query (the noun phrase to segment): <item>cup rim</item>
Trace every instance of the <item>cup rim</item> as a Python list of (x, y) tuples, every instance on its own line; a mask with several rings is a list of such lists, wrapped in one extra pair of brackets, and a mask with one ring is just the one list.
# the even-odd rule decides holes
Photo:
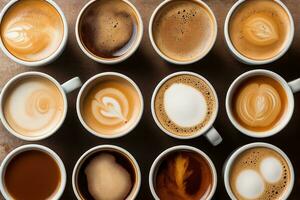
[[(40, 72), (33, 71), (31, 72), (25, 72), (17, 75), (12, 78), (6, 83), (1, 92), (0, 97), (0, 118), (2, 123), (9, 133), (20, 139), (27, 141), (39, 141), (47, 138), (53, 135), (62, 125), (66, 117), (68, 106), (66, 95), (62, 87), (58, 82), (58, 81), (51, 76), (47, 74)], [(62, 96), (64, 105), (64, 110), (62, 114), (61, 118), (59, 122), (52, 130), (47, 133), (38, 136), (32, 137), (23, 135), (14, 130), (9, 124), (4, 116), (3, 105), (5, 101), (4, 100), (6, 94), (11, 85), (17, 81), (30, 76), (35, 76), (44, 78), (48, 80), (56, 86), (60, 92)]]
[(157, 14), (163, 6), (175, 0), (164, 0), (163, 2), (159, 4), (153, 12), (150, 19), (149, 24), (148, 32), (150, 41), (156, 53), (166, 61), (173, 64), (180, 65), (185, 65), (192, 64), (201, 60), (210, 52), (215, 44), (217, 38), (218, 30), (218, 26), (216, 18), (214, 13), (210, 7), (204, 1), (200, 0), (187, 0), (189, 1), (193, 1), (200, 4), (205, 7), (205, 9), (210, 13), (214, 25), (214, 29), (213, 36), (211, 43), (203, 54), (198, 56), (192, 60), (186, 61), (180, 61), (173, 59), (169, 57), (163, 53), (161, 51), (157, 46), (154, 39), (153, 34), (153, 25), (155, 18)]
[(59, 187), (55, 194), (52, 198), (55, 200), (58, 200), (62, 195), (64, 191), (66, 184), (67, 176), (64, 164), (60, 157), (53, 150), (48, 147), (42, 145), (34, 144), (26, 144), (28, 145), (24, 145), (20, 146), (13, 150), (8, 154), (6, 156), (1, 164), (0, 169), (1, 179), (0, 184), (0, 188), (1, 192), (5, 199), (12, 199), (8, 192), (5, 188), (4, 177), (6, 169), (6, 168), (10, 162), (13, 158), (21, 153), (31, 150), (35, 150), (43, 152), (47, 154), (53, 159), (54, 159), (58, 166), (60, 171), (61, 177), (61, 179)]
[(217, 176), (217, 172), (213, 162), (207, 154), (201, 150), (197, 148), (191, 146), (185, 145), (180, 145), (178, 146), (174, 146), (167, 149), (160, 153), (156, 158), (151, 166), (149, 174), (149, 180), (148, 178), (150, 190), (155, 200), (159, 200), (159, 198), (156, 193), (154, 186), (154, 182), (156, 170), (159, 166), (158, 166), (160, 163), (164, 158), (164, 157), (173, 152), (180, 151), (189, 151), (197, 153), (205, 159), (209, 165), (212, 173), (213, 179), (213, 185), (209, 195), (206, 200), (210, 200), (213, 196), (215, 193), (217, 186), (217, 181), (218, 183)]
[(287, 7), (282, 1), (278, 0), (274, 0), (275, 3), (282, 7), (287, 14), (289, 18), (290, 22), (290, 31), (284, 45), (284, 47), (277, 55), (272, 58), (263, 60), (257, 60), (249, 58), (243, 55), (236, 49), (231, 41), (231, 39), (229, 33), (229, 26), (231, 18), (234, 13), (239, 6), (247, 1), (248, 0), (238, 0), (231, 8), (228, 13), (225, 20), (224, 27), (224, 32), (225, 40), (229, 49), (234, 56), (240, 61), (246, 64), (253, 65), (262, 65), (271, 63), (281, 58), (289, 49), (292, 43), (294, 38), (295, 30), (294, 20), (291, 14), (291, 13)]
[(73, 169), (72, 176), (72, 185), (73, 191), (75, 195), (78, 200), (81, 200), (81, 198), (79, 194), (78, 193), (76, 185), (76, 179), (77, 173), (82, 162), (86, 157), (94, 152), (99, 152), (103, 150), (110, 149), (116, 151), (118, 151), (126, 155), (132, 162), (135, 168), (136, 168), (137, 178), (136, 185), (137, 183), (136, 191), (133, 191), (132, 199), (135, 199), (137, 196), (139, 192), (141, 185), (141, 178), (142, 180), (140, 168), (137, 161), (136, 160), (133, 155), (123, 148), (118, 146), (113, 145), (109, 145), (105, 144), (107, 145), (99, 145), (91, 148), (81, 155), (79, 159), (77, 161)]
[(256, 142), (254, 143), (247, 144), (245, 145), (240, 147), (233, 152), (228, 159), (225, 164), (224, 169), (224, 173), (223, 175), (225, 188), (228, 194), (232, 200), (236, 200), (236, 199), (231, 189), (229, 181), (229, 176), (231, 168), (232, 165), (235, 160), (240, 154), (249, 149), (259, 147), (263, 147), (271, 149), (278, 153), (284, 158), (287, 163), (289, 167), (291, 180), (290, 181), (289, 187), (283, 196), (282, 199), (287, 199), (291, 193), (294, 186), (295, 178), (295, 174), (293, 166), (290, 159), (288, 157), (281, 149), (274, 145), (267, 143), (260, 142)]
[[(219, 102), (217, 94), (214, 88), (210, 82), (205, 78), (199, 74), (193, 72), (187, 71), (181, 71), (170, 74), (161, 80), (155, 88), (155, 89), (152, 95), (151, 102), (151, 110), (152, 116), (156, 124), (160, 129), (162, 131), (173, 138), (186, 140), (191, 139), (193, 139), (205, 134), (213, 125), (217, 117), (219, 109)], [(163, 84), (168, 80), (174, 77), (181, 75), (191, 75), (196, 77), (204, 81), (209, 87), (213, 93), (215, 98), (215, 109), (214, 113), (209, 121), (209, 122), (205, 127), (201, 129), (196, 133), (190, 136), (182, 136), (176, 135), (170, 132), (163, 127), (159, 121), (156, 115), (155, 110), (155, 100), (157, 93)]]
[[(119, 138), (128, 134), (138, 125), (142, 117), (144, 110), (144, 100), (141, 91), (138, 86), (132, 79), (125, 75), (120, 73), (114, 72), (104, 72), (95, 75), (88, 79), (81, 87), (77, 97), (76, 103), (76, 107), (77, 115), (81, 123), (88, 132), (100, 138), (108, 139), (112, 139)], [(117, 77), (123, 79), (132, 85), (137, 93), (139, 97), (140, 103), (140, 111), (135, 121), (130, 128), (121, 132), (120, 133), (111, 135), (99, 133), (88, 126), (84, 119), (83, 118), (81, 112), (81, 102), (83, 93), (90, 84), (97, 79), (102, 78), (107, 76), (112, 76)]]
[[(246, 135), (255, 138), (264, 138), (272, 136), (279, 133), (280, 131), (284, 129), (291, 119), (294, 111), (294, 98), (293, 93), (287, 82), (279, 75), (269, 70), (259, 69), (255, 69), (257, 70), (251, 70), (242, 74), (236, 78), (230, 86), (227, 92), (226, 97), (226, 112), (228, 117), (237, 130)], [(258, 76), (256, 75), (260, 75), (269, 77), (273, 79), (279, 83), (283, 88), (286, 94), (287, 98), (287, 110), (283, 117), (284, 117), (279, 123), (279, 124), (274, 127), (270, 130), (268, 130), (260, 132), (250, 130), (245, 128), (237, 122), (232, 112), (232, 99), (236, 89), (238, 88), (241, 83), (250, 77), (254, 76)]]
[(104, 64), (117, 64), (124, 61), (134, 54), (140, 45), (141, 42), (143, 37), (143, 31), (144, 27), (142, 18), (139, 11), (138, 10), (130, 1), (126, 0), (120, 0), (122, 1), (129, 5), (134, 11), (135, 12), (138, 23), (138, 30), (139, 28), (138, 34), (136, 40), (133, 44), (126, 52), (126, 53), (119, 57), (111, 59), (103, 58), (95, 55), (88, 51), (85, 47), (83, 43), (80, 38), (79, 29), (79, 25), (83, 14), (89, 6), (98, 0), (90, 0), (89, 2), (85, 4), (83, 8), (81, 9), (79, 14), (76, 20), (75, 31), (76, 41), (83, 53), (91, 59), (99, 63)]
[[(60, 56), (66, 45), (68, 37), (68, 27), (66, 18), (63, 12), (56, 2), (52, 0), (43, 0), (45, 1), (52, 5), (59, 14), (63, 23), (63, 25), (64, 31), (62, 40), (59, 46), (55, 51), (55, 52), (50, 55), (47, 57), (41, 60), (35, 61), (26, 61), (19, 58), (18, 58), (8, 51), (7, 49), (3, 43), (1, 36), (0, 39), (0, 48), (6, 56), (16, 63), (29, 67), (37, 67), (42, 66), (48, 64), (56, 59)], [(13, 5), (19, 1), (20, 0), (10, 0), (5, 6), (2, 10), (0, 14), (0, 25), (2, 21), (2, 20), (6, 13)]]

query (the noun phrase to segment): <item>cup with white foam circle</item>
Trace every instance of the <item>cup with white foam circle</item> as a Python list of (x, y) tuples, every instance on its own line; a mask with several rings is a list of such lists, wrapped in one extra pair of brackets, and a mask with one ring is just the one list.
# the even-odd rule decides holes
[[(288, 82), (278, 74), (268, 70), (259, 69), (257, 70), (252, 70), (245, 73), (236, 78), (229, 88), (226, 97), (226, 109), (228, 117), (232, 123), (239, 131), (248, 136), (258, 138), (263, 138), (272, 136), (278, 133), (283, 129), (284, 129), (291, 119), (294, 111), (294, 93), (300, 92), (300, 78), (290, 82)], [(238, 100), (238, 94), (245, 97)], [(237, 114), (237, 108), (239, 108), (239, 112), (245, 114)], [(270, 115), (276, 114), (275, 119)], [(266, 119), (266, 124), (263, 123), (264, 119)], [(256, 78), (261, 79), (256, 82)], [(249, 90), (246, 91), (247, 84)], [(278, 111), (279, 107), (282, 111)], [(245, 92), (242, 94), (242, 90)], [(251, 123), (253, 127), (250, 126)]]
[[(40, 2), (44, 7), (39, 6), (31, 7), (35, 11), (29, 12), (31, 11), (23, 12), (19, 10), (21, 15), (22, 14), (26, 13), (26, 16), (21, 17), (19, 20), (23, 20), (30, 19), (35, 20), (35, 24), (25, 27), (34, 21), (30, 21), (26, 25), (26, 23), (21, 26), (12, 27), (11, 31), (11, 35), (14, 39), (14, 37), (18, 36), (15, 41), (15, 46), (22, 45), (17, 52), (23, 52), (26, 58), (18, 55), (14, 53), (6, 47), (7, 43), (0, 36), (0, 47), (4, 54), (12, 60), (18, 64), (30, 67), (34, 67), (43, 66), (48, 64), (56, 60), (62, 53), (65, 49), (68, 37), (68, 27), (66, 18), (63, 12), (56, 2), (52, 0), (45, 0)], [(39, 14), (44, 12), (42, 10), (38, 11), (40, 9), (46, 9), (46, 7), (52, 9), (51, 12), (55, 12), (55, 16), (57, 16), (60, 25), (61, 33), (53, 33), (49, 35), (42, 35), (45, 34), (49, 34), (48, 31), (43, 30), (39, 32), (39, 30), (30, 30), (36, 28), (33, 26), (43, 24), (45, 25), (38, 28), (43, 28), (47, 26), (46, 22), (40, 21), (40, 24), (38, 24), (39, 20), (47, 19), (49, 23), (55, 18), (49, 11), (48, 15), (43, 16), (43, 14), (40, 15)], [(56, 47), (55, 49), (51, 47), (54, 45), (54, 41), (50, 41), (47, 48), (52, 48), (52, 50), (47, 53), (42, 53), (36, 58), (32, 58), (36, 51), (45, 47), (41, 46), (31, 50), (27, 50), (28, 52), (26, 54), (26, 48), (31, 48), (35, 45), (42, 45), (48, 43), (45, 39), (50, 38), (55, 35), (60, 35), (60, 41), (55, 43)], [(0, 26), (2, 26), (4, 22), (7, 13), (17, 5), (22, 3), (22, 1), (17, 0), (13, 0), (5, 5), (0, 14)], [(35, 44), (30, 43), (31, 39), (35, 37)], [(22, 38), (22, 37), (27, 35), (32, 38)], [(39, 15), (40, 16), (34, 16), (33, 14)], [(26, 9), (30, 9), (29, 5)], [(49, 28), (53, 28), (49, 24)]]
[[(60, 180), (56, 190), (54, 194), (52, 195), (51, 200), (59, 200), (63, 193), (64, 192), (67, 180), (67, 176), (64, 164), (59, 156), (54, 151), (47, 147), (42, 145), (32, 144), (29, 144), (18, 147), (12, 151), (6, 156), (1, 164), (0, 169), (1, 180), (0, 183), (0, 188), (1, 192), (5, 199), (13, 199), (13, 198), (9, 193), (6, 186), (5, 181), (5, 177), (6, 171), (9, 165), (14, 159), (17, 156), (30, 151), (39, 151), (46, 154), (52, 158), (55, 162), (57, 165), (59, 172), (60, 176), (59, 178)], [(31, 172), (32, 165), (25, 170), (30, 170)], [(26, 183), (29, 184), (31, 183)]]
[[(135, 158), (126, 150), (118, 146), (110, 145), (99, 145), (88, 150), (78, 159), (73, 170), (72, 177), (72, 185), (74, 194), (78, 200), (85, 200), (90, 198), (117, 199), (128, 199), (132, 200), (136, 198), (139, 192), (141, 184), (141, 174), (139, 166)], [(101, 179), (107, 178), (106, 182), (101, 184)], [(98, 192), (94, 190), (91, 188), (98, 188)], [(130, 187), (126, 187), (126, 185), (130, 185)], [(126, 189), (119, 189), (123, 187)], [(129, 179), (125, 178), (129, 176)]]
[(82, 86), (80, 79), (77, 77), (71, 79), (65, 83), (61, 84), (54, 78), (47, 74), (39, 72), (26, 72), (19, 74), (9, 80), (1, 90), (0, 99), (0, 119), (5, 128), (13, 135), (20, 139), (28, 141), (38, 141), (49, 137), (55, 133), (62, 125), (66, 117), (68, 105), (66, 94), (70, 93), (78, 88)]
[(153, 93), (151, 101), (151, 110), (153, 118), (157, 125), (163, 132), (172, 137), (179, 139), (192, 139), (204, 135), (209, 140), (211, 144), (216, 145), (220, 144), (222, 142), (222, 138), (218, 132), (213, 126), (217, 116), (219, 104), (217, 95), (215, 90), (209, 81), (202, 76), (196, 73), (185, 71), (181, 71), (169, 75), (159, 82)]
[[(268, 199), (275, 199), (274, 194), (276, 199), (285, 200), (288, 198), (293, 189), (295, 178), (294, 170), (291, 162), (287, 155), (279, 148), (271, 144), (258, 142), (245, 145), (237, 149), (227, 159), (223, 167), (223, 174), (224, 182), (227, 193), (232, 200), (237, 200), (239, 195), (243, 198), (255, 199), (260, 197)], [(261, 153), (267, 151), (270, 153)]]

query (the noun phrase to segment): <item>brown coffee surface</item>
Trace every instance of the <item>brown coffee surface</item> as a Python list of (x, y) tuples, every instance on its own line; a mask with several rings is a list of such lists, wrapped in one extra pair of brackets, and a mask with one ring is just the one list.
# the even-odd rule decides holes
[(175, 0), (168, 3), (161, 8), (154, 20), (152, 33), (153, 32), (154, 41), (159, 49), (165, 56), (178, 61), (190, 61), (206, 53), (213, 41), (216, 30), (214, 30), (214, 22), (212, 14), (203, 5), (192, 0)]
[(278, 3), (273, 0), (252, 0), (243, 2), (236, 10), (231, 17), (229, 24), (229, 33), (231, 41), (238, 52), (248, 58), (255, 60), (265, 60), (270, 59), (278, 55), (284, 48), (288, 39), (291, 30), (289, 17), (286, 11)]
[(236, 90), (233, 99), (232, 105), (233, 109), (233, 113), (238, 123), (245, 128), (252, 131), (256, 131), (257, 133), (270, 130), (277, 126), (283, 117), (287, 109), (288, 100), (287, 99), (287, 95), (282, 85), (278, 81), (266, 76), (254, 76), (244, 81)]
[(155, 189), (158, 196), (161, 200), (194, 200), (205, 199), (209, 196), (212, 189), (213, 181), (213, 177), (212, 172), (210, 166), (205, 158), (198, 154), (193, 152), (183, 151), (169, 154), (164, 159), (158, 169), (157, 174), (155, 185)]
[[(280, 154), (273, 150), (268, 148), (262, 147), (252, 148), (247, 150), (238, 156), (235, 160), (231, 168), (229, 180), (231, 189), (236, 198), (240, 200), (249, 200), (242, 196), (238, 191), (236, 186), (238, 175), (245, 170), (249, 169), (257, 172), (262, 176), (260, 168), (260, 165), (263, 160), (267, 158), (274, 158), (279, 161), (283, 170), (283, 173), (279, 181), (275, 183), (270, 183), (264, 180), (265, 185), (265, 189), (263, 193), (260, 197), (254, 199), (265, 200), (279, 200), (286, 191), (289, 186), (291, 180), (290, 171), (289, 167), (286, 161)], [(275, 170), (270, 168), (269, 170)]]
[(116, 58), (122, 56), (128, 52), (128, 51), (136, 41), (138, 33), (138, 23), (137, 16), (135, 12), (131, 6), (127, 3), (122, 0), (98, 0), (93, 3), (86, 9), (82, 15), (81, 20), (79, 26), (79, 34), (82, 42), (87, 51), (96, 56), (102, 58), (109, 58), (107, 59)]
[(62, 19), (58, 11), (51, 4), (44, 0), (20, 0), (13, 4), (5, 14), (1, 22), (1, 39), (6, 49), (14, 56), (22, 60), (32, 62), (42, 60), (52, 55), (60, 46), (64, 35), (64, 28)]
[(21, 153), (16, 156), (11, 160), (6, 169), (4, 177), (5, 186), (7, 191), (13, 199), (18, 200), (32, 200), (51, 199), (56, 193), (59, 187), (61, 180), (61, 176), (58, 164), (53, 158), (46, 153), (36, 150), (30, 150)]

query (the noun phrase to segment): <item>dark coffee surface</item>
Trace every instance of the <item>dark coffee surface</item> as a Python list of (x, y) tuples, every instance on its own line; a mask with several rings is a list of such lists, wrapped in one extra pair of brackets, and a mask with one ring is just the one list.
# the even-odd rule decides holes
[[(155, 158), (164, 150), (175, 145), (189, 145), (199, 148), (210, 156), (216, 167), (218, 175), (218, 186), (213, 200), (228, 200), (229, 198), (225, 190), (222, 177), (222, 167), (226, 159), (233, 150), (242, 145), (252, 142), (269, 142), (281, 148), (290, 157), (296, 172), (294, 189), (289, 200), (298, 200), (300, 196), (300, 158), (299, 140), (300, 120), (300, 94), (295, 94), (295, 112), (288, 126), (280, 133), (270, 138), (264, 139), (252, 139), (242, 134), (234, 128), (227, 116), (225, 106), (226, 93), (233, 80), (242, 73), (252, 69), (263, 68), (271, 70), (278, 73), (288, 81), (294, 80), (300, 76), (299, 64), (300, 46), (300, 5), (298, 1), (288, 0), (283, 1), (290, 10), (294, 18), (296, 27), (295, 38), (290, 50), (277, 62), (264, 66), (253, 67), (238, 62), (227, 49), (223, 33), (223, 27), (226, 15), (230, 8), (236, 1), (232, 0), (205, 0), (215, 13), (218, 23), (218, 35), (216, 44), (210, 53), (202, 60), (194, 64), (186, 66), (178, 66), (167, 63), (156, 54), (150, 43), (148, 35), (148, 23), (152, 13), (162, 0), (135, 0), (131, 1), (141, 13), (144, 23), (144, 36), (140, 47), (134, 55), (125, 62), (112, 66), (98, 64), (87, 57), (78, 47), (75, 36), (75, 23), (79, 12), (88, 0), (56, 0), (57, 4), (62, 8), (68, 20), (69, 32), (69, 38), (66, 49), (60, 58), (49, 66), (34, 68), (29, 68), (18, 65), (9, 59), (0, 51), (0, 86), (3, 87), (6, 82), (15, 75), (25, 71), (40, 71), (48, 73), (62, 83), (75, 76), (80, 76), (83, 82), (95, 74), (107, 71), (114, 71), (123, 73), (133, 79), (138, 85), (143, 93), (145, 104), (144, 114), (139, 125), (129, 135), (113, 140), (107, 140), (98, 138), (87, 132), (80, 123), (75, 108), (78, 90), (68, 95), (68, 113), (64, 124), (52, 137), (37, 143), (48, 146), (57, 152), (65, 164), (68, 176), (66, 188), (62, 200), (71, 200), (75, 199), (72, 189), (71, 179), (74, 166), (79, 157), (87, 150), (97, 145), (106, 144), (118, 145), (126, 149), (135, 157), (141, 168), (142, 178), (141, 189), (137, 200), (153, 200), (149, 189), (148, 178), (150, 168)], [(224, 140), (219, 146), (214, 147), (203, 137), (184, 141), (171, 138), (162, 132), (156, 125), (152, 117), (150, 107), (151, 97), (155, 87), (163, 77), (175, 72), (185, 70), (192, 71), (200, 74), (209, 80), (215, 88), (220, 102), (219, 113), (214, 125), (221, 134)], [(25, 143), (10, 135), (0, 122), (0, 156), (1, 160), (15, 147)], [(0, 8), (4, 7), (8, 0), (0, 0)]]

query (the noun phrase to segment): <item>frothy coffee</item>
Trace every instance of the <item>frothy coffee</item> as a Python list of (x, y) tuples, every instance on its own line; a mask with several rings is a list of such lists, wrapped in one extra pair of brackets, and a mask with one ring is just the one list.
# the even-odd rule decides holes
[(284, 48), (291, 31), (289, 16), (282, 6), (273, 0), (253, 0), (249, 1), (245, 1), (239, 6), (231, 17), (229, 24), (229, 32), (231, 41), (238, 52), (248, 58), (256, 60), (265, 60), (270, 59), (278, 55)]
[(158, 12), (154, 20), (152, 31), (155, 43), (159, 49), (165, 56), (178, 61), (189, 61), (197, 58), (205, 54), (212, 44), (213, 43), (216, 31), (214, 27), (215, 25), (213, 14), (203, 5), (193, 0), (174, 0), (176, 1), (171, 1), (164, 5)]
[(257, 199), (263, 200), (274, 199), (280, 199), (285, 193), (290, 183), (290, 170), (288, 165), (286, 161), (280, 154), (273, 150), (268, 148), (260, 147), (252, 148), (247, 150), (237, 157), (234, 162), (232, 168), (230, 172), (230, 186), (233, 193), (236, 198), (240, 200)]
[(22, 60), (32, 62), (42, 60), (52, 55), (59, 47), (62, 41), (64, 33), (64, 27), (62, 19), (58, 11), (51, 4), (44, 0), (20, 0), (13, 4), (5, 14), (1, 22), (1, 39), (6, 49), (14, 56)]
[(190, 136), (195, 134), (199, 131), (209, 123), (216, 110), (216, 98), (214, 95), (214, 93), (208, 84), (202, 79), (192, 75), (179, 75), (171, 78), (161, 85), (155, 97), (154, 104), (155, 114), (163, 128), (172, 133), (176, 135), (183, 136)]
[(63, 97), (60, 91), (55, 84), (48, 79), (36, 76), (25, 78), (18, 81), (13, 85), (9, 88), (4, 100), (4, 104), (3, 107), (5, 119), (11, 128), (18, 133), (25, 136), (34, 137), (43, 135), (48, 133), (54, 129), (58, 125), (62, 119), (65, 107)]

